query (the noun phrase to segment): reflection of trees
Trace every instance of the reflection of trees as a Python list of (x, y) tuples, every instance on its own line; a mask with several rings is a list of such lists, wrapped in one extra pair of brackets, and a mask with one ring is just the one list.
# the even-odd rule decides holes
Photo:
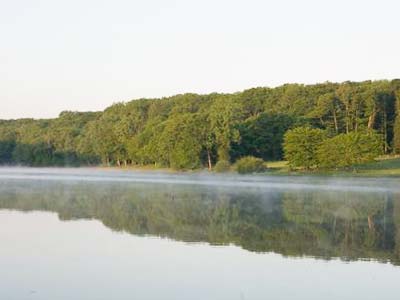
[(393, 203), (393, 214), (395, 233), (395, 247), (394, 256), (397, 261), (400, 261), (400, 194), (395, 194), (393, 198), (394, 198)]
[(207, 242), (213, 244), (225, 244), (232, 243), (251, 251), (264, 252), (271, 251), (291, 256), (314, 256), (324, 258), (340, 257), (347, 260), (358, 259), (375, 259), (398, 264), (400, 255), (400, 234), (396, 229), (400, 228), (400, 199), (399, 195), (369, 193), (316, 191), (301, 192), (295, 191), (285, 192), (245, 189), (247, 190), (195, 186), (105, 183), (81, 183), (1, 182), (0, 208), (16, 209), (25, 211), (40, 210), (57, 212), (60, 219), (65, 220), (88, 218), (98, 219), (111, 229), (117, 231), (123, 231), (138, 235), (152, 235), (190, 242)]
[(374, 258), (381, 259), (390, 258), (395, 245), (394, 236), (395, 232), (393, 216), (393, 199), (389, 199), (389, 194), (360, 193), (313, 192), (302, 195), (285, 195), (283, 199), (283, 212), (286, 220), (294, 222), (290, 235), (297, 235), (301, 234), (307, 237), (304, 247), (308, 246), (311, 241), (314, 249), (329, 256), (340, 256), (347, 259), (356, 258)]

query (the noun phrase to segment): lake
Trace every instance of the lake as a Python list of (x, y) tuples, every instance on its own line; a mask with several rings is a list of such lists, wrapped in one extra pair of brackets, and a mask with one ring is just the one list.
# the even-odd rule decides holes
[(66, 169), (0, 168), (0, 299), (10, 300), (37, 299), (186, 299), (305, 299), (400, 299), (397, 285), (400, 279), (400, 187), (398, 179), (292, 177), (213, 175), (200, 173), (178, 174), (90, 169)]

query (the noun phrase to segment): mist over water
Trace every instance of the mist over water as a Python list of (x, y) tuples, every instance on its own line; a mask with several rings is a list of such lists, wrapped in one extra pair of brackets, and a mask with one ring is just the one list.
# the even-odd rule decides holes
[(124, 170), (92, 168), (23, 168), (25, 167), (14, 168), (0, 167), (0, 179), (5, 180), (9, 179), (24, 180), (63, 181), (96, 182), (109, 182), (142, 183), (188, 185), (221, 186), (230, 187), (272, 189), (286, 189), (298, 190), (307, 189), (368, 192), (382, 192), (387, 191), (400, 192), (400, 183), (399, 179), (383, 178), (364, 178), (348, 177), (344, 178), (330, 177), (306, 176), (235, 175), (229, 174), (215, 174), (206, 172), (182, 173), (159, 172), (153, 171), (140, 171)]
[(397, 179), (266, 176), (196, 173), (180, 174), (148, 171), (142, 172), (88, 168), (84, 169), (54, 168), (0, 168), (0, 276), (1, 280), (0, 299), (262, 299), (398, 299), (397, 281), (400, 276), (400, 193)]

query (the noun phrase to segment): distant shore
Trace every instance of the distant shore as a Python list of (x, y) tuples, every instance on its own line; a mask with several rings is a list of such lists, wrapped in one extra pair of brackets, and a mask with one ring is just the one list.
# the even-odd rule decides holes
[[(336, 177), (334, 176), (347, 177), (400, 177), (400, 157), (384, 156), (378, 159), (374, 162), (356, 166), (354, 168), (333, 170), (313, 169), (315, 170), (289, 170), (288, 162), (282, 161), (266, 162), (267, 170), (261, 173), (257, 173), (257, 175), (298, 176), (329, 176)], [(123, 167), (125, 166), (119, 167), (113, 166), (109, 167), (105, 166), (94, 166), (94, 168), (105, 170), (115, 170), (138, 171), (153, 171), (177, 174), (178, 173), (193, 173), (210, 172), (206, 169), (184, 170), (175, 170), (171, 168), (156, 167), (152, 165), (138, 166), (130, 166)], [(233, 171), (228, 171), (227, 174), (236, 173)], [(217, 173), (212, 171), (209, 173)]]
[[(379, 158), (374, 162), (356, 166), (352, 168), (346, 169), (330, 170), (316, 169), (306, 170), (302, 169), (292, 170), (290, 169), (287, 161), (280, 161), (266, 162), (266, 172), (248, 174), (246, 175), (269, 176), (316, 176), (339, 177), (381, 177), (400, 178), (400, 156), (384, 156)], [(168, 174), (227, 174), (232, 175), (238, 173), (232, 170), (222, 173), (207, 170), (206, 168), (202, 169), (186, 170), (176, 170), (171, 168), (154, 166), (155, 165), (144, 165), (113, 166), (95, 165), (89, 166), (85, 166), (42, 166), (37, 168), (78, 168), (97, 169), (103, 171), (149, 172), (149, 173), (156, 172)], [(27, 166), (4, 165), (0, 167), (25, 167)]]

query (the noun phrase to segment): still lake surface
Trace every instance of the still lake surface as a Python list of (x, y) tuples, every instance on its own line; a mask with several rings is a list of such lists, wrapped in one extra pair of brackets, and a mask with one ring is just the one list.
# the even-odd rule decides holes
[(0, 299), (10, 300), (37, 299), (130, 299), (315, 299), (399, 299), (400, 265), (400, 179), (377, 179), (245, 176), (194, 174), (182, 175), (148, 172), (118, 171), (94, 169), (58, 169), (0, 168)]

